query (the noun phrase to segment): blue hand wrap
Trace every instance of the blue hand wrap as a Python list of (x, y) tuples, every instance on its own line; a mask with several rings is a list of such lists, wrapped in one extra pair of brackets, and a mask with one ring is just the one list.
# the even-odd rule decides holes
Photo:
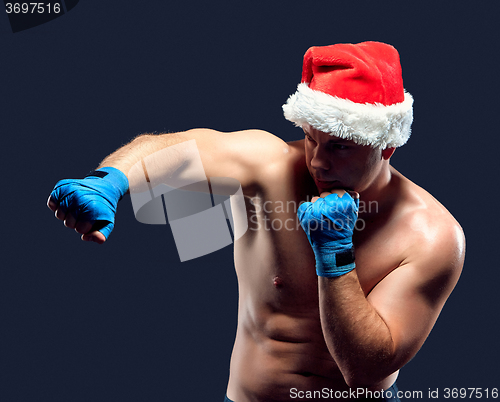
[(77, 220), (90, 222), (94, 225), (93, 229), (100, 231), (107, 239), (114, 226), (114, 220), (118, 202), (128, 190), (129, 184), (126, 175), (119, 170), (111, 167), (104, 167), (93, 172), (83, 179), (65, 179), (58, 182), (51, 194), (51, 198), (59, 204), (58, 208), (62, 209), (65, 213), (70, 213)]
[(359, 199), (353, 199), (347, 192), (340, 199), (337, 194), (331, 194), (324, 198), (320, 198), (313, 203), (307, 202), (301, 204), (298, 210), (298, 218), (306, 234), (314, 252), (316, 260), (316, 271), (318, 276), (329, 277), (335, 277), (343, 275), (355, 269), (354, 254), (354, 249), (352, 241), (353, 232), (357, 217), (359, 206)]

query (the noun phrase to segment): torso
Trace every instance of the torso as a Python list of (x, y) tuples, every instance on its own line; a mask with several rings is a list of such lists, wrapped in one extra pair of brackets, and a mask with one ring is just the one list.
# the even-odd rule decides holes
[[(318, 194), (305, 165), (301, 142), (289, 143), (289, 151), (268, 166), (256, 190), (246, 194), (249, 228), (243, 237), (235, 242), (235, 264), (239, 285), (238, 328), (231, 361), (230, 378), (227, 393), (229, 398), (237, 402), (291, 400), (291, 389), (314, 391), (325, 388), (342, 391), (348, 388), (325, 343), (319, 316), (318, 285), (314, 255), (306, 237), (296, 218), (296, 211), (300, 203)], [(389, 273), (402, 263), (411, 241), (405, 233), (412, 208), (418, 209), (424, 204), (439, 213), (440, 206), (427, 193), (393, 170), (393, 183), (394, 199), (402, 200), (380, 215), (373, 210), (377, 205), (364, 205), (366, 214), (360, 214), (358, 229), (354, 235), (357, 272), (365, 296)], [(377, 385), (377, 389), (390, 387), (397, 376), (396, 372)]]

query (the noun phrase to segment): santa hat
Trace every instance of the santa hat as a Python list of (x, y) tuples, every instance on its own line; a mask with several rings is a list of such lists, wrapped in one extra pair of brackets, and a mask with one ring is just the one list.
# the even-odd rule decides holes
[(298, 86), (296, 93), (290, 96), (283, 108), (285, 118), (302, 127), (309, 125), (320, 131), (361, 144), (383, 149), (404, 145), (410, 136), (413, 117), (413, 97), (404, 90), (399, 55), (395, 48), (387, 44), (376, 42), (365, 42), (357, 44), (339, 44), (321, 47), (312, 47), (305, 53), (302, 74), (302, 81)]

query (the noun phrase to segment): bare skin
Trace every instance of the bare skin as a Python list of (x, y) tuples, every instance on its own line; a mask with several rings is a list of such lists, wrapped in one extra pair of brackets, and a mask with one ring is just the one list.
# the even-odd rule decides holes
[[(239, 285), (239, 309), (237, 333), (232, 356), (227, 396), (236, 402), (257, 401), (291, 401), (291, 388), (297, 391), (347, 390), (351, 387), (363, 387), (374, 390), (387, 389), (395, 381), (399, 369), (415, 355), (429, 334), (447, 298), (458, 280), (464, 260), (465, 242), (461, 228), (448, 211), (429, 194), (396, 171), (389, 163), (393, 150), (374, 150), (307, 128), (305, 140), (287, 143), (268, 133), (254, 130), (225, 134), (199, 128), (183, 133), (139, 137), (104, 160), (100, 167), (113, 166), (127, 173), (132, 165), (144, 157), (167, 146), (194, 138), (200, 151), (207, 177), (223, 176), (235, 178), (241, 183), (246, 200), (249, 229), (235, 244), (235, 264)], [(320, 278), (316, 275), (314, 254), (303, 231), (297, 223), (296, 211), (301, 201), (313, 201), (334, 191), (341, 195), (346, 190), (360, 197), (360, 212), (353, 240), (356, 251), (356, 270), (337, 278)], [(103, 243), (105, 239), (100, 232), (92, 232), (89, 222), (77, 222), (57, 209), (57, 205), (49, 198), (48, 205), (65, 224), (81, 233), (83, 239)], [(305, 397), (292, 400), (315, 400)], [(148, 172), (160, 175), (168, 172)]]

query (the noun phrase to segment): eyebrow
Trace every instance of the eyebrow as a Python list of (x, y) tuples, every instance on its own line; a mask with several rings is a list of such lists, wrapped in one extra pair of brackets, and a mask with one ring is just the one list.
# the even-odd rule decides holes
[[(332, 143), (333, 144), (337, 144), (341, 143), (345, 144), (349, 144), (350, 140), (338, 137), (331, 137), (327, 142), (328, 144)], [(311, 132), (303, 128), (304, 134), (307, 135), (311, 136)]]
[(333, 144), (342, 143), (349, 143), (349, 140), (341, 138), (340, 138), (336, 137), (338, 138), (333, 138), (329, 140), (328, 139), (328, 143), (335, 143)]

